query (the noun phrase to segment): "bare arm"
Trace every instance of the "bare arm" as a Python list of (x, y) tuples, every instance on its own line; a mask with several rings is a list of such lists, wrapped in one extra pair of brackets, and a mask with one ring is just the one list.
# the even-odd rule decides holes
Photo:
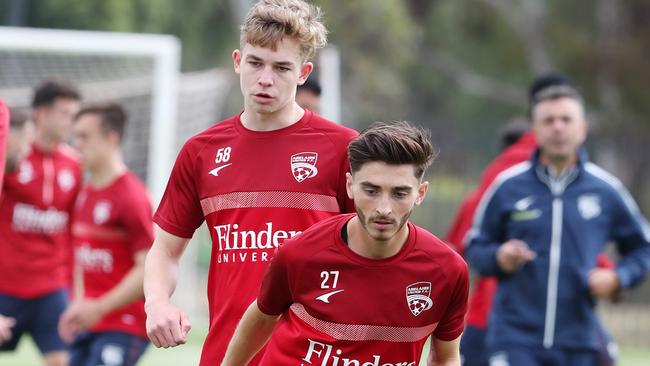
[(59, 324), (59, 332), (66, 341), (71, 342), (76, 335), (92, 326), (96, 323), (105, 315), (134, 301), (143, 296), (142, 283), (143, 279), (144, 263), (146, 255), (146, 251), (138, 251), (134, 256), (134, 265), (131, 269), (116, 286), (102, 296), (96, 299), (83, 298), (83, 277), (81, 268), (76, 265), (75, 272), (75, 299), (62, 315)]
[(459, 349), (461, 336), (451, 341), (445, 341), (438, 339), (434, 336), (432, 336), (431, 351), (431, 356), (432, 358), (429, 362), (429, 366), (461, 366)]
[(268, 340), (279, 317), (277, 316), (268, 315), (259, 310), (255, 300), (248, 308), (241, 320), (228, 347), (222, 366), (245, 366), (262, 347)]
[(188, 243), (189, 239), (176, 236), (165, 231), (156, 225), (155, 230), (155, 240), (146, 258), (144, 269), (144, 282), (145, 310), (147, 314), (146, 328), (149, 338), (156, 347), (173, 347), (186, 342), (186, 335), (191, 326), (185, 314), (171, 304), (170, 297), (173, 293), (176, 285), (179, 260)]

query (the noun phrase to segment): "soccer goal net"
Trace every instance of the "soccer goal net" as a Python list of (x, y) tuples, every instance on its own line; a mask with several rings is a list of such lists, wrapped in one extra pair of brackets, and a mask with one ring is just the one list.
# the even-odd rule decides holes
[[(154, 206), (158, 204), (178, 151), (186, 139), (210, 126), (224, 117), (223, 108), (227, 94), (236, 80), (230, 70), (212, 69), (179, 74), (180, 43), (173, 36), (0, 27), (0, 95), (11, 107), (30, 107), (33, 87), (46, 79), (56, 77), (72, 82), (80, 88), (84, 102), (112, 101), (122, 103), (129, 113), (129, 122), (123, 143), (123, 155), (128, 166), (147, 184)], [(205, 311), (204, 273), (198, 265), (201, 242), (189, 246), (182, 259), (178, 290), (175, 295), (176, 302), (188, 312), (203, 316)], [(209, 238), (202, 232), (195, 236), (209, 243)]]
[(0, 94), (9, 106), (26, 107), (30, 105), (34, 86), (48, 78), (61, 78), (76, 84), (82, 91), (84, 102), (116, 101), (124, 105), (129, 113), (129, 123), (123, 144), (124, 156), (128, 166), (142, 179), (146, 182), (155, 205), (161, 196), (178, 150), (186, 138), (219, 120), (221, 107), (231, 80), (228, 73), (216, 69), (184, 74), (179, 73), (180, 44), (175, 37), (164, 35), (154, 35), (0, 27)]

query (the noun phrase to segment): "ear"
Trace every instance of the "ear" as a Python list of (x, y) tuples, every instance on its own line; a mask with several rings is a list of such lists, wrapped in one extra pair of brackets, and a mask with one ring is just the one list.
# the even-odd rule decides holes
[(420, 205), (423, 201), (425, 197), (429, 187), (429, 183), (428, 181), (424, 181), (419, 185), (417, 193), (417, 197), (415, 203), (416, 206), (420, 206)]
[(353, 178), (352, 174), (350, 172), (346, 172), (346, 188), (347, 194), (349, 199), (354, 199), (352, 190)]
[(303, 85), (306, 81), (309, 76), (312, 72), (314, 68), (314, 67), (313, 63), (309, 62), (307, 62), (302, 65), (300, 69), (300, 73), (298, 81), (298, 85)]
[(232, 53), (233, 64), (234, 66), (234, 70), (236, 74), (240, 74), (240, 67), (242, 54), (240, 50), (239, 49), (235, 49)]
[(113, 131), (110, 131), (108, 135), (109, 141), (115, 146), (120, 146), (120, 138), (117, 132)]

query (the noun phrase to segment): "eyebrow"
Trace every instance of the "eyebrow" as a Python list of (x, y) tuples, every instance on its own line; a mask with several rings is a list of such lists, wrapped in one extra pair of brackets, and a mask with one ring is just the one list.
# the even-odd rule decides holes
[[(392, 187), (391, 190), (400, 191), (409, 191), (413, 189), (413, 187), (409, 185), (402, 185), (400, 186)], [(379, 186), (366, 181), (364, 181), (360, 183), (360, 185), (367, 188), (380, 189), (381, 187)]]
[[(290, 61), (280, 61), (278, 62), (274, 62), (274, 65), (283, 66), (294, 66), (294, 63)], [(247, 55), (245, 60), (260, 61), (265, 61), (260, 58), (254, 55)]]

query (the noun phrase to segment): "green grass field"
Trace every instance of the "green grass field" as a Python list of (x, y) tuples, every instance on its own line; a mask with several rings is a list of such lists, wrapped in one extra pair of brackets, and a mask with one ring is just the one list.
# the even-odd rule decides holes
[[(171, 349), (156, 349), (150, 346), (137, 366), (175, 366), (198, 365), (203, 337), (206, 331), (194, 329), (190, 334), (190, 338), (188, 344)], [(13, 353), (0, 354), (0, 365), (5, 366), (37, 366), (41, 364), (37, 350), (29, 337), (25, 337), (22, 341), (17, 351)], [(648, 366), (650, 363), (650, 349), (622, 348), (618, 366)]]

